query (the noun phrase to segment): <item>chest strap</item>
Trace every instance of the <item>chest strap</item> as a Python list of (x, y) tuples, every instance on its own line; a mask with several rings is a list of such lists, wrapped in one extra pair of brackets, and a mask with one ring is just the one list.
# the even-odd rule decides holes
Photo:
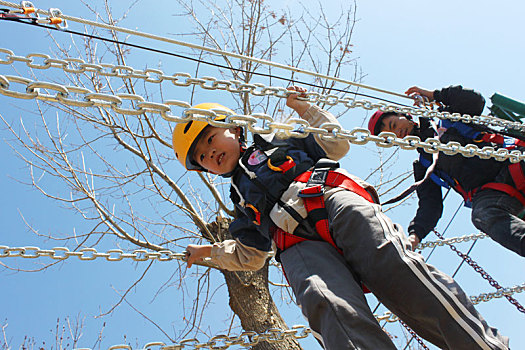
[(525, 141), (520, 139), (493, 133), (488, 133), (484, 132), (486, 133), (481, 133), (481, 138), (473, 140), (476, 142), (481, 142), (481, 141), (494, 143), (502, 146), (508, 149), (512, 149), (516, 147), (520, 147), (525, 146)]

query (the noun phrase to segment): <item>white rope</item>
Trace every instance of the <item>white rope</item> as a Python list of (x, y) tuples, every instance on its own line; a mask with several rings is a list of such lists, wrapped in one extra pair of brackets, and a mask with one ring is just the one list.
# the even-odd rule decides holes
[[(279, 68), (320, 78), (350, 85), (357, 87), (413, 100), (412, 98), (402, 94), (383, 89), (378, 88), (344, 79), (306, 70), (292, 66), (261, 59), (203, 46), (177, 40), (164, 37), (157, 35), (130, 29), (106, 24), (63, 14), (59, 11), (55, 11), (52, 15), (70, 21), (120, 32), (128, 34), (147, 38), (181, 46), (192, 48), (220, 55), (227, 56)], [(16, 8), (21, 8), (20, 5), (10, 2), (0, 0), (0, 5)], [(42, 9), (36, 9), (36, 13), (50, 16), (50, 12)]]

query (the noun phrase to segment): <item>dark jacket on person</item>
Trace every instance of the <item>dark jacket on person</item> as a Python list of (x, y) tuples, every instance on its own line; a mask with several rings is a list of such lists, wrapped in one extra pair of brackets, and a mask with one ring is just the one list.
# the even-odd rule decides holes
[[(460, 154), (449, 155), (440, 152), (434, 174), (442, 178), (447, 175), (455, 181), (467, 192), (476, 189), (485, 184), (493, 181), (503, 167), (508, 166), (508, 162), (500, 162), (494, 159), (482, 159), (476, 156), (468, 158)], [(435, 227), (442, 214), (443, 206), (441, 186), (429, 178), (417, 188), (419, 205), (415, 216), (408, 228), (409, 235), (415, 233), (421, 241)], [(474, 115), (481, 115), (486, 101), (479, 93), (469, 89), (465, 89), (461, 86), (451, 86), (443, 89), (434, 91), (434, 100), (442, 104), (440, 111), (444, 112)], [(462, 135), (458, 130), (452, 127), (447, 129), (440, 137), (440, 142), (445, 144), (452, 141), (458, 142), (463, 146), (474, 143), (472, 139)], [(421, 118), (420, 125), (415, 134), (424, 140), (430, 137), (436, 137), (436, 132), (427, 118)], [(427, 168), (421, 164), (421, 160), (416, 160), (413, 165), (415, 181), (423, 179)], [(418, 149), (420, 156), (432, 163), (432, 155)], [(484, 142), (474, 142), (478, 147), (493, 146), (493, 144)], [(468, 125), (476, 130), (483, 131), (480, 127), (473, 125)]]
[[(306, 183), (294, 180), (297, 176), (309, 169), (322, 159), (334, 160), (334, 164), (348, 152), (350, 145), (347, 140), (340, 138), (322, 138), (318, 135), (312, 133), (304, 137), (291, 137), (280, 140), (272, 134), (264, 136), (254, 134), (254, 143), (243, 152), (237, 166), (230, 175), (231, 181), (230, 197), (235, 206), (235, 220), (230, 223), (229, 230), (233, 238), (215, 243), (212, 247), (211, 258), (220, 268), (231, 271), (242, 270), (258, 270), (263, 266), (272, 247), (272, 239), (273, 229), (278, 228), (285, 232), (296, 234), (309, 239), (319, 239), (308, 219), (309, 215), (302, 199), (299, 195), (300, 191), (306, 187)], [(302, 117), (313, 127), (319, 127), (326, 123), (334, 124), (339, 122), (331, 113), (314, 105), (309, 107)], [(375, 190), (367, 183), (349, 174), (344, 169), (338, 168), (333, 171), (351, 178), (371, 194), (374, 199), (378, 200)], [(344, 188), (326, 186), (324, 194), (325, 199)]]

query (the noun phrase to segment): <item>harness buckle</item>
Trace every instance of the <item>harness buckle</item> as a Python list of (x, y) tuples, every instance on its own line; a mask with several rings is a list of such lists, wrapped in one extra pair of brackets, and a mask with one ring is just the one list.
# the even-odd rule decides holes
[(298, 192), (298, 197), (303, 198), (312, 198), (322, 196), (324, 195), (324, 186), (322, 185), (314, 185), (316, 186), (307, 187), (302, 190)]
[(325, 185), (327, 177), (329, 172), (334, 169), (339, 167), (339, 163), (335, 161), (328, 159), (322, 158), (313, 166), (312, 172), (307, 182), (306, 187), (308, 188), (317, 185)]
[(329, 172), (333, 169), (338, 167), (338, 163), (332, 160), (328, 159), (320, 159), (316, 164), (312, 170), (309, 178), (304, 189), (299, 192), (298, 196), (302, 198), (310, 198), (322, 196), (324, 195), (324, 188)]

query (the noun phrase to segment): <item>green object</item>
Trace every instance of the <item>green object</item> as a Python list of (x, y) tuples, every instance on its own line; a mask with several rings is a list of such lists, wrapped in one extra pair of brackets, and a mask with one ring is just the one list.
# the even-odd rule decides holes
[[(491, 114), (499, 118), (507, 120), (514, 121), (522, 122), (525, 117), (525, 103), (518, 101), (497, 93), (494, 93), (490, 99), (493, 105), (489, 109), (491, 112)], [(525, 133), (510, 129), (505, 131), (511, 135), (524, 137)]]
[(504, 119), (516, 121), (521, 121), (521, 119), (525, 118), (525, 103), (518, 101), (497, 93), (496, 93), (490, 98), (493, 105), (489, 108), (495, 116)]

